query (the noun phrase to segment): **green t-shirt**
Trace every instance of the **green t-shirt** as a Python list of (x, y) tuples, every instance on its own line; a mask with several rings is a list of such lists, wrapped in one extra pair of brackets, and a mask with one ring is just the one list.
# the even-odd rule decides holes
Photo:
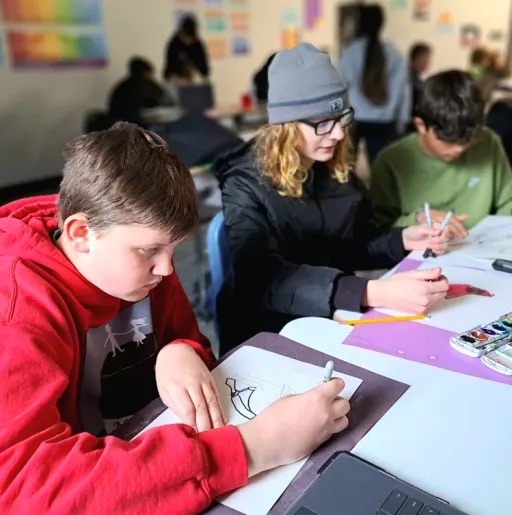
[(469, 148), (458, 160), (448, 163), (427, 154), (420, 148), (417, 134), (412, 134), (396, 142), (382, 151), (372, 167), (371, 192), (377, 224), (383, 227), (414, 225), (416, 212), (422, 209), (425, 202), (429, 202), (431, 209), (446, 211), (454, 209), (456, 214), (469, 214), (469, 219), (464, 225), (469, 229), (489, 214), (512, 215), (512, 172), (498, 136), (485, 127), (479, 141)]

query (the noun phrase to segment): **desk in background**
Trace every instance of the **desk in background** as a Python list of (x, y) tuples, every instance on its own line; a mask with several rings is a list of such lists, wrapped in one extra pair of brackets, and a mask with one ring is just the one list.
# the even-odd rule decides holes
[[(246, 109), (234, 104), (225, 104), (209, 109), (204, 112), (205, 115), (220, 122), (224, 122), (230, 127), (238, 131), (242, 130), (245, 125), (251, 128), (259, 127), (267, 122), (267, 115), (266, 108), (258, 105), (250, 109)], [(143, 122), (149, 125), (163, 124), (175, 121), (184, 115), (184, 111), (178, 107), (156, 107), (154, 108), (144, 109), (141, 114)]]

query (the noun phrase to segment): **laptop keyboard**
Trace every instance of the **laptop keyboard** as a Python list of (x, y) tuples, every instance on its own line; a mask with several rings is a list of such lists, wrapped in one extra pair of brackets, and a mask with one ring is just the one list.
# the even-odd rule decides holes
[(432, 508), (413, 498), (398, 490), (394, 490), (388, 497), (376, 515), (443, 515), (436, 509)]

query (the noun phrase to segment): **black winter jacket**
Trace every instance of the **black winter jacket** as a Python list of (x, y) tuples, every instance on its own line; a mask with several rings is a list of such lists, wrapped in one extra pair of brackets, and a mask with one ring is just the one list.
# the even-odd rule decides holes
[(232, 275), (218, 299), (218, 309), (221, 343), (228, 343), (229, 347), (261, 331), (279, 331), (285, 323), (297, 317), (308, 316), (331, 317), (336, 308), (359, 311), (367, 280), (354, 276), (353, 270), (392, 267), (405, 256), (402, 240), (402, 229), (380, 230), (372, 222), (372, 212), (364, 185), (352, 173), (347, 183), (341, 184), (330, 176), (325, 164), (315, 163), (304, 187), (304, 194), (301, 200), (282, 196), (261, 174), (254, 161), (252, 153), (253, 142), (248, 142), (215, 162), (214, 170), (221, 188), (226, 228), (233, 267)]

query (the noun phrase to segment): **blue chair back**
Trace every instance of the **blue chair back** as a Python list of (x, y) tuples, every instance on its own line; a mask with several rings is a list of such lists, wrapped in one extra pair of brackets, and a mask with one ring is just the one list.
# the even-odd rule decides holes
[(218, 335), (218, 327), (216, 313), (216, 300), (223, 284), (231, 269), (231, 262), (226, 232), (225, 231), (223, 211), (221, 211), (213, 218), (208, 227), (206, 239), (211, 278), (211, 283), (208, 292), (205, 308), (214, 320), (215, 327)]

